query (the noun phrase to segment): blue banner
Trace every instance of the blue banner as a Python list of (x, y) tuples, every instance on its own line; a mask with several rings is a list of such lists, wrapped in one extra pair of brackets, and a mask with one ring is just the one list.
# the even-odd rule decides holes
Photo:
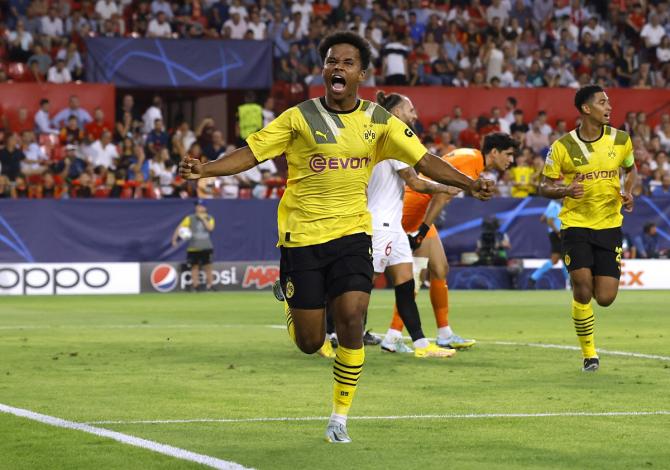
[[(171, 239), (174, 231), (184, 217), (194, 212), (193, 201), (186, 200), (132, 201), (110, 200), (0, 200), (0, 262), (58, 262), (185, 261), (185, 245), (171, 247)], [(215, 219), (215, 229), (212, 236), (215, 260), (241, 261), (250, 260), (278, 260), (276, 212), (278, 200), (218, 200), (207, 202), (208, 211)]]
[(124, 88), (142, 87), (165, 88), (245, 89), (271, 88), (272, 84), (272, 41), (240, 40), (158, 39), (105, 38), (86, 38), (87, 51), (86, 78), (88, 82), (108, 82)]
[[(170, 244), (172, 233), (183, 217), (193, 211), (193, 202), (186, 200), (37, 200), (0, 200), (0, 262), (45, 262), (182, 261), (185, 257), (184, 246), (173, 248)], [(510, 258), (548, 258), (550, 249), (546, 225), (538, 221), (548, 201), (540, 198), (516, 199), (499, 198), (484, 203), (470, 198), (452, 200), (443, 214), (444, 223), (440, 225), (440, 233), (450, 259), (458, 260), (462, 252), (475, 250), (477, 241), (480, 236), (482, 219), (488, 215), (497, 215), (511, 242)], [(215, 261), (263, 261), (279, 259), (279, 250), (275, 247), (277, 236), (276, 218), (277, 200), (208, 200), (208, 211), (217, 219), (213, 236)], [(634, 212), (624, 216), (624, 230), (631, 238), (640, 234), (645, 223), (651, 221), (657, 223), (661, 248), (670, 248), (670, 198), (637, 198)]]
[[(489, 215), (494, 215), (499, 219), (502, 231), (507, 233), (511, 243), (510, 258), (549, 258), (550, 248), (547, 225), (539, 220), (549, 201), (543, 198), (498, 198), (483, 202), (470, 198), (454, 199), (442, 213), (438, 228), (449, 259), (458, 262), (462, 252), (474, 252), (481, 233), (481, 226), (483, 218)], [(670, 198), (650, 198), (642, 196), (636, 199), (634, 212), (624, 214), (623, 232), (631, 239), (641, 234), (643, 225), (649, 221), (657, 224), (660, 243), (660, 248), (670, 248)]]

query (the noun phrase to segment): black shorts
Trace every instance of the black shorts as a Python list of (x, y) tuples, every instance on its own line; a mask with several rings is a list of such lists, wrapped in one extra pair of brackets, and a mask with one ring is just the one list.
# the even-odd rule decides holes
[(187, 251), (187, 264), (192, 266), (197, 265), (204, 266), (212, 263), (212, 256), (213, 252), (212, 248), (207, 250), (193, 251)]
[(568, 271), (584, 268), (590, 268), (594, 276), (607, 276), (619, 279), (621, 274), (622, 240), (622, 232), (620, 227), (597, 230), (585, 228), (569, 228), (561, 231), (562, 251), (563, 259)]
[(549, 233), (549, 237), (551, 248), (551, 252), (552, 254), (556, 253), (561, 254), (562, 252), (562, 248), (561, 239), (557, 233), (553, 231)]
[(364, 233), (350, 235), (321, 244), (291, 248), (281, 247), (280, 274), (281, 285), (290, 308), (313, 309), (323, 308), (328, 300), (350, 291), (359, 291), (370, 293), (372, 289), (373, 270), (371, 237)]

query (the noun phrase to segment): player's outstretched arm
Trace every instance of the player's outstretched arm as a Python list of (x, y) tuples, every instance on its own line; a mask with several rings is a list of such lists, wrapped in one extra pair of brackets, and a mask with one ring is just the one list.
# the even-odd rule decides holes
[(256, 166), (258, 162), (250, 148), (246, 146), (237, 149), (227, 154), (224, 154), (214, 161), (203, 164), (197, 159), (193, 159), (188, 155), (180, 162), (179, 169), (179, 173), (183, 178), (190, 179), (195, 179), (209, 177), (235, 175)]
[(448, 186), (421, 178), (412, 167), (409, 167), (398, 171), (398, 174), (411, 189), (419, 193), (432, 194), (444, 193), (454, 195), (461, 191), (460, 189), (450, 186)]
[(434, 180), (446, 185), (455, 186), (461, 189), (470, 191), (473, 196), (484, 201), (490, 199), (493, 194), (494, 185), (493, 181), (480, 178), (473, 180), (447, 162), (436, 156), (430, 153), (426, 153), (417, 164), (415, 168), (418, 172), (423, 174)]
[(565, 197), (570, 197), (576, 199), (583, 197), (584, 193), (584, 187), (576, 177), (569, 186), (558, 183), (557, 180), (544, 176), (541, 184), (540, 185), (540, 195), (550, 199), (561, 199)]

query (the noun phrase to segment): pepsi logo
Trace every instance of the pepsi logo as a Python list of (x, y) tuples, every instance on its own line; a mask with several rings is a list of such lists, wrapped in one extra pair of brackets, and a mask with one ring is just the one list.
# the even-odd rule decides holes
[(177, 271), (171, 265), (165, 264), (161, 264), (152, 269), (150, 280), (152, 287), (159, 292), (170, 292), (176, 287), (178, 280)]

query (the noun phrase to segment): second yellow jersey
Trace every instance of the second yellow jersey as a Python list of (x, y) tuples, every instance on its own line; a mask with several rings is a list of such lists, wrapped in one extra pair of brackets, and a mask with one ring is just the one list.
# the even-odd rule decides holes
[(634, 164), (633, 149), (630, 137), (626, 132), (604, 125), (600, 138), (593, 142), (582, 141), (576, 129), (553, 142), (542, 173), (549, 178), (556, 179), (563, 175), (565, 184), (570, 185), (576, 177), (584, 186), (584, 197), (577, 199), (566, 197), (559, 217), (562, 223), (562, 228), (578, 227), (596, 229), (621, 227), (623, 219), (621, 212), (622, 203), (620, 193), (620, 167), (629, 168)]
[(425, 148), (407, 125), (376, 104), (360, 99), (352, 112), (337, 112), (327, 108), (323, 99), (316, 98), (302, 103), (287, 110), (265, 128), (249, 136), (247, 143), (259, 162), (285, 154), (288, 165), (288, 178), (287, 187), (278, 207), (279, 246), (295, 247), (319, 244), (348, 235), (363, 232), (372, 234), (371, 217), (367, 209), (367, 186), (373, 166), (383, 159), (392, 158), (414, 166), (427, 153)]

